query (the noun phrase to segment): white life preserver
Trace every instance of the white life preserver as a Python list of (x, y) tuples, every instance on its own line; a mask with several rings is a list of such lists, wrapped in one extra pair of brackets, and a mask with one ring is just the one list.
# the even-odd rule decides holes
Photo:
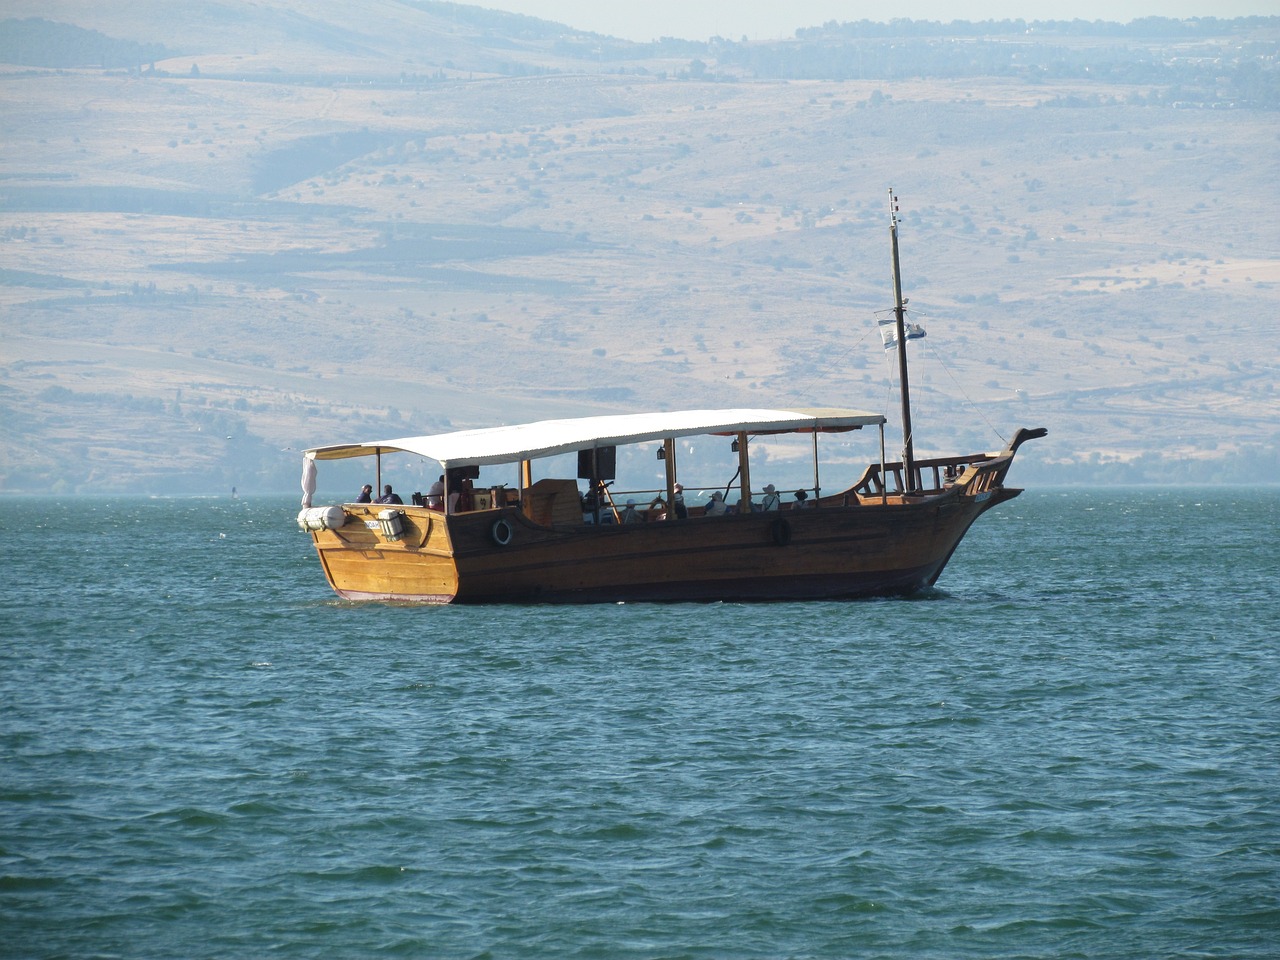
[(514, 529), (511, 523), (503, 517), (494, 522), (491, 528), (490, 535), (493, 542), (496, 546), (504, 547), (508, 545), (512, 542), (514, 535)]

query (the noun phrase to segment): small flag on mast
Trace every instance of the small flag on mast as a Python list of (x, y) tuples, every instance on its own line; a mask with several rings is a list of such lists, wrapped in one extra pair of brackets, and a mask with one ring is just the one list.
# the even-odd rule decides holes
[[(897, 347), (896, 322), (894, 318), (877, 320), (885, 350)], [(906, 341), (921, 339), (928, 335), (920, 324), (912, 323), (904, 323)]]

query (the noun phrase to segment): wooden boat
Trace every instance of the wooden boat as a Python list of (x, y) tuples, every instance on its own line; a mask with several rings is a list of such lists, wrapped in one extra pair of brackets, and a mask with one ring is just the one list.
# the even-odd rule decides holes
[[(764, 600), (828, 599), (910, 594), (934, 584), (972, 523), (984, 512), (1022, 492), (1003, 483), (1020, 445), (1047, 432), (1020, 429), (1003, 450), (918, 460), (913, 455), (906, 345), (910, 337), (900, 285), (896, 212), (891, 219), (895, 306), (892, 336), (898, 359), (904, 439), (902, 460), (884, 462), (884, 416), (851, 409), (752, 409), (700, 410), (579, 418), (424, 436), (314, 447), (304, 453), (303, 504), (297, 523), (311, 535), (329, 584), (343, 598), (437, 603)], [(372, 456), (381, 489), (382, 459), (399, 454), (437, 462), (445, 479), (441, 500), (414, 495), (414, 504), (347, 503), (314, 507), (317, 461)], [(785, 434), (812, 437), (812, 498), (759, 511), (760, 491), (751, 487), (751, 443)], [(723, 500), (739, 500), (739, 510), (714, 516), (720, 501), (703, 506), (682, 504), (677, 441), (696, 436), (731, 437), (738, 475)], [(834, 492), (824, 489), (820, 471), (820, 438), (879, 427), (881, 458)], [(618, 447), (657, 443), (666, 483), (655, 489), (614, 490)], [(577, 477), (534, 475), (540, 460), (577, 452)], [(515, 484), (470, 489), (483, 467), (509, 466)], [(619, 510), (624, 493), (642, 502), (640, 510)]]

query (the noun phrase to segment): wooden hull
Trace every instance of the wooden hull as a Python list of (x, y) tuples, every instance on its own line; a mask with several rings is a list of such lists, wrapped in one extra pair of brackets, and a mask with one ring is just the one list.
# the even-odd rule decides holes
[(376, 517), (381, 508), (347, 505), (348, 523), (337, 529), (311, 532), (331, 587), (349, 600), (394, 600), (433, 603), (663, 601), (751, 601), (849, 598), (909, 594), (934, 584), (966, 531), (985, 510), (1021, 492), (1001, 487), (975, 492), (955, 487), (926, 496), (755, 514), (622, 525), (548, 527), (533, 522), (516, 507), (449, 516), (422, 507), (403, 507), (401, 538), (389, 540)]

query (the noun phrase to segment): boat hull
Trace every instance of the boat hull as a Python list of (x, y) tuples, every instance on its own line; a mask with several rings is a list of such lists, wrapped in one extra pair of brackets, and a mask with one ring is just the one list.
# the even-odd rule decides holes
[(934, 584), (969, 527), (985, 511), (1021, 492), (1001, 487), (973, 495), (957, 488), (926, 497), (735, 516), (659, 521), (653, 523), (552, 528), (533, 523), (516, 508), (448, 516), (424, 508), (403, 507), (401, 537), (388, 540), (371, 510), (348, 506), (349, 521), (340, 529), (311, 531), (326, 575), (337, 595), (350, 600), (393, 600), (428, 603), (587, 603), (615, 601), (760, 601), (834, 599), (911, 594)]

